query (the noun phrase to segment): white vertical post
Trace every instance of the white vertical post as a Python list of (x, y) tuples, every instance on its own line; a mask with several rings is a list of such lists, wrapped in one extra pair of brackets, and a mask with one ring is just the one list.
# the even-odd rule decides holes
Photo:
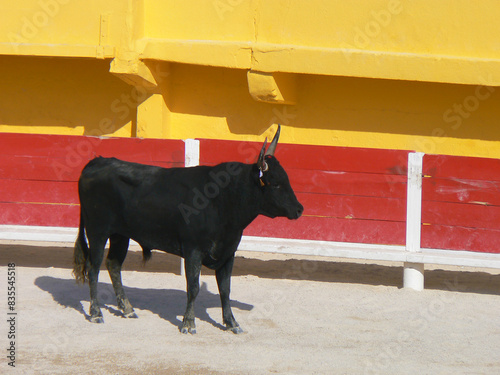
[(199, 166), (200, 156), (200, 142), (199, 140), (191, 139), (186, 139), (185, 142), (185, 167)]
[[(411, 252), (421, 252), (421, 222), (422, 200), (422, 185), (423, 159), (424, 153), (417, 152), (408, 154), (407, 202), (406, 233), (406, 251)], [(424, 289), (424, 263), (419, 263), (405, 262), (404, 267), (404, 281), (403, 279), (404, 288), (408, 288), (420, 291)]]
[[(200, 161), (200, 141), (193, 139), (185, 139), (185, 167), (189, 167), (198, 166)], [(184, 258), (181, 258), (181, 265), (180, 272), (181, 276), (185, 276), (185, 263)]]

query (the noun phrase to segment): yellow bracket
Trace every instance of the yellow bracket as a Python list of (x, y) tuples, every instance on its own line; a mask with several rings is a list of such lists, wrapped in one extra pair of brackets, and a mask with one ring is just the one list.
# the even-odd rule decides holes
[(110, 67), (110, 72), (129, 84), (138, 87), (143, 87), (146, 91), (156, 93), (159, 89), (159, 83), (157, 77), (155, 77), (154, 72), (151, 68), (138, 58), (138, 55), (133, 54), (128, 58), (118, 57), (112, 60)]
[(254, 100), (269, 103), (286, 104), (293, 105), (297, 103), (297, 91), (296, 76), (292, 74), (278, 73), (280, 72), (271, 73), (249, 70), (247, 73), (248, 86), (250, 94)]

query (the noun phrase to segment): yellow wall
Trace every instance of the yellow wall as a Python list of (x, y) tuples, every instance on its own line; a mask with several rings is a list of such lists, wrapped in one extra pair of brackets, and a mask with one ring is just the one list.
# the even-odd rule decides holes
[(107, 0), (23, 0), (7, 5), (0, 5), (0, 11), (6, 16), (0, 27), (0, 132), (79, 134), (165, 138), (216, 138), (260, 141), (272, 132), (272, 124), (282, 123), (282, 142), (340, 146), (407, 149), (433, 153), (500, 158), (500, 42), (499, 3), (493, 0), (396, 1), (252, 0), (185, 0)]
[(247, 92), (245, 71), (220, 68), (201, 67), (179, 64), (172, 67), (171, 100), (168, 105), (172, 113), (171, 138), (188, 138), (192, 137), (260, 140), (272, 124), (281, 123), (284, 127), (281, 138), (284, 142), (328, 145), (418, 150), (422, 152), (493, 157), (500, 157), (500, 94), (496, 88), (479, 86), (343, 77), (301, 75), (298, 80), (298, 105), (284, 105), (255, 102)]
[(133, 101), (131, 87), (109, 73), (109, 60), (53, 59), (44, 57), (0, 56), (2, 66), (0, 84), (0, 131), (30, 133), (87, 135), (110, 135), (130, 137), (133, 125), (136, 121), (137, 103)]

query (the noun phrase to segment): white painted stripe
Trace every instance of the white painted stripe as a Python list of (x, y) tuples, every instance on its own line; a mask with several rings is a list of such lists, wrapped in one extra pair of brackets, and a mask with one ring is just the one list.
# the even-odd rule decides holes
[[(483, 253), (464, 251), (429, 249), (423, 249), (419, 252), (406, 252), (404, 246), (384, 245), (322, 241), (302, 240), (247, 236), (243, 237), (238, 250), (312, 256), (321, 256), (353, 259), (376, 260), (415, 263), (424, 263), (463, 266), (500, 269), (500, 254)], [(38, 241), (71, 243), (76, 240), (78, 228), (73, 228), (7, 225), (0, 225), (0, 240)]]
[(41, 226), (4, 225), (0, 225), (0, 240), (10, 240), (33, 241), (63, 242), (75, 242), (78, 232), (78, 228), (49, 227)]

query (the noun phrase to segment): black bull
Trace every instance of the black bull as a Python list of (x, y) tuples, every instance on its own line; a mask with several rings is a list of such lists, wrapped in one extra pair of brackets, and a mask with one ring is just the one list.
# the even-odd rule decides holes
[(202, 264), (215, 271), (222, 307), (223, 321), (226, 327), (236, 333), (243, 332), (232, 313), (230, 303), (230, 281), (235, 254), (245, 228), (260, 214), (273, 218), (280, 216), (295, 220), (301, 216), (304, 208), (298, 201), (290, 185), (287, 174), (274, 156), (280, 130), (279, 128), (267, 152), (265, 141), (256, 164), (224, 163), (212, 167), (204, 166), (188, 168), (163, 168), (127, 162), (112, 158), (95, 158), (88, 163), (83, 170), (78, 184), (81, 207), (79, 234), (75, 245), (74, 258), (74, 274), (77, 280), (82, 282), (89, 281), (90, 291), (90, 321), (101, 324), (103, 320), (97, 297), (97, 284), (99, 271), (104, 255), (104, 249), (108, 238), (110, 244), (106, 262), (119, 307), (125, 316), (131, 318), (138, 317), (124, 292), (121, 280), (121, 268), (127, 253), (130, 238), (141, 244), (145, 261), (150, 258), (152, 248), (181, 256), (185, 259), (185, 273), (187, 281), (187, 306), (181, 329), (182, 333), (195, 333), (194, 302), (199, 290), (199, 277)]

